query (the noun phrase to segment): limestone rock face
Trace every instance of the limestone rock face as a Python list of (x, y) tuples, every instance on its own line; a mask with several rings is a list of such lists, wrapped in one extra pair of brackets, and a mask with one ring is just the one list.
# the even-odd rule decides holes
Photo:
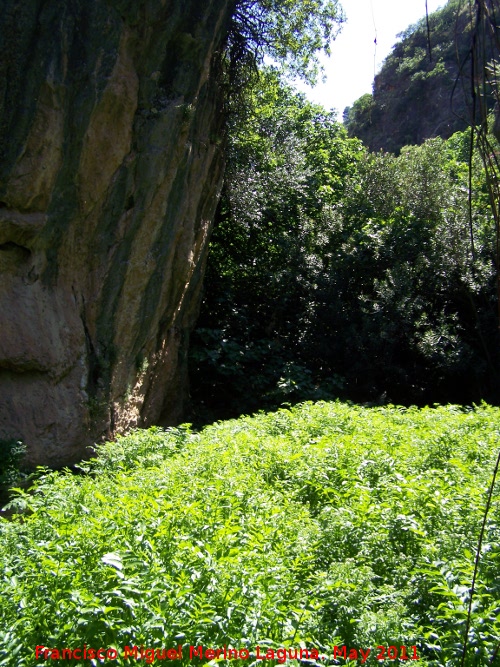
[(181, 418), (187, 387), (186, 356), (189, 334), (197, 314), (209, 232), (220, 188), (223, 170), (220, 59), (233, 6), (228, 0), (4, 0), (0, 17), (0, 337), (0, 440), (21, 439), (28, 445), (28, 464), (62, 466), (80, 459), (95, 440), (132, 427), (175, 422)]

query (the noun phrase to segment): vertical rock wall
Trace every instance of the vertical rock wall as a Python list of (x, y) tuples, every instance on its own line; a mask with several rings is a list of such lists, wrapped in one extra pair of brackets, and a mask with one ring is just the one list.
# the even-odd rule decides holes
[(60, 466), (79, 459), (95, 439), (134, 426), (173, 422), (181, 417), (186, 391), (186, 356), (189, 333), (197, 313), (209, 231), (220, 188), (223, 170), (221, 95), (218, 85), (218, 65), (232, 8), (229, 0), (3, 0), (0, 23), (0, 440), (21, 439), (28, 445), (28, 463)]

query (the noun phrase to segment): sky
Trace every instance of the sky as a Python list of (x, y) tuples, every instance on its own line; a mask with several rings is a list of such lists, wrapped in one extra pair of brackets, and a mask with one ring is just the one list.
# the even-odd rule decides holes
[[(327, 78), (326, 83), (320, 83), (313, 89), (303, 84), (296, 84), (299, 89), (304, 91), (309, 99), (322, 105), (328, 109), (334, 108), (338, 112), (340, 121), (344, 108), (366, 93), (371, 93), (374, 74), (378, 72), (385, 57), (390, 53), (399, 33), (425, 16), (426, 0), (339, 0), (347, 18), (339, 35), (333, 43), (331, 56), (322, 58)], [(428, 10), (431, 13), (446, 4), (446, 0), (427, 0)]]

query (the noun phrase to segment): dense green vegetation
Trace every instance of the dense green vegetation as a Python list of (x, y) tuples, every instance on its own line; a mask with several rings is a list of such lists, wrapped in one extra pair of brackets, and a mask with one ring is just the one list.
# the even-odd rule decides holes
[[(15, 502), (20, 511), (11, 521), (0, 520), (0, 555), (3, 566), (0, 578), (0, 666), (30, 667), (54, 662), (35, 659), (35, 648), (115, 647), (122, 656), (125, 645), (159, 649), (185, 645), (182, 664), (200, 664), (189, 658), (189, 646), (248, 648), (308, 647), (331, 656), (335, 645), (374, 649), (366, 664), (375, 664), (376, 646), (417, 646), (421, 666), (458, 666), (477, 542), (500, 435), (500, 411), (485, 405), (470, 411), (451, 406), (436, 409), (364, 408), (338, 403), (310, 404), (210, 426), (197, 435), (187, 428), (141, 431), (100, 447), (97, 458), (83, 467), (83, 474), (51, 473), (40, 478), (31, 494), (19, 493)], [(500, 493), (497, 485), (487, 523), (474, 599), (467, 666), (487, 664), (500, 640)], [(131, 664), (120, 657), (114, 664)]]
[(20, 472), (19, 469), (26, 451), (26, 447), (21, 441), (9, 440), (0, 440), (0, 501), (8, 488), (11, 484), (18, 481)]
[[(400, 156), (370, 152), (326, 111), (293, 91), (273, 69), (254, 71), (266, 52), (287, 65), (288, 71), (314, 77), (316, 49), (328, 42), (340, 17), (336, 1), (242, 0), (237, 6), (228, 45), (229, 79), (238, 92), (229, 99), (230, 125), (227, 175), (213, 237), (200, 324), (192, 339), (191, 372), (194, 418), (200, 422), (288, 405), (278, 411), (216, 423), (196, 433), (188, 426), (135, 432), (97, 448), (96, 458), (79, 466), (78, 472), (41, 470), (30, 492), (15, 489), (8, 519), (0, 517), (0, 667), (40, 667), (47, 664), (102, 664), (96, 657), (61, 659), (54, 651), (104, 648), (113, 654), (108, 664), (167, 663), (163, 650), (184, 647), (176, 664), (226, 664), (224, 659), (190, 654), (190, 647), (228, 647), (249, 652), (230, 664), (260, 664), (258, 658), (283, 649), (317, 651), (306, 664), (359, 664), (362, 650), (368, 665), (380, 664), (378, 646), (391, 647), (385, 659), (418, 655), (422, 667), (460, 666), (466, 633), (469, 642), (464, 667), (493, 665), (500, 655), (500, 488), (494, 486), (488, 515), (484, 514), (500, 441), (500, 410), (480, 400), (499, 401), (499, 336), (496, 309), (496, 237), (486, 178), (479, 154), (469, 155), (469, 134), (460, 132), (415, 146), (396, 146)], [(449, 51), (434, 48), (434, 66), (427, 67), (419, 28), (407, 33), (412, 45), (394, 71), (407, 75), (415, 65), (422, 76), (410, 76), (412, 91), (441, 74)], [(14, 441), (6, 449), (4, 481), (9, 483), (22, 451)], [(428, 405), (434, 402), (472, 404), (477, 407), (395, 407), (392, 403)], [(300, 664), (296, 658), (277, 652), (270, 663)], [(471, 591), (478, 542), (485, 517), (473, 597)], [(373, 101), (365, 97), (356, 109), (368, 114)], [(367, 403), (363, 406), (332, 400), (338, 397)]]
[(357, 139), (349, 139), (332, 114), (307, 101), (269, 71), (253, 91), (253, 105), (243, 123), (235, 122), (231, 132), (230, 163), (209, 257), (205, 298), (197, 330), (192, 338), (191, 381), (196, 420), (205, 421), (278, 406), (285, 401), (342, 397), (357, 401), (410, 403), (497, 401), (499, 397), (499, 341), (496, 310), (495, 226), (488, 199), (484, 171), (478, 155), (472, 157), (472, 196), (469, 202), (469, 133), (457, 133), (447, 141), (437, 138), (417, 147), (406, 147), (399, 156), (369, 153)]
[(322, 49), (328, 55), (332, 41), (335, 37), (344, 18), (341, 7), (338, 0), (236, 0), (228, 39), (227, 53), (230, 63), (230, 74), (243, 76), (232, 81), (232, 93), (241, 91), (235, 91), (235, 85), (243, 83), (244, 89), (252, 72), (258, 66), (262, 66), (265, 56), (272, 58), (287, 73), (314, 83), (320, 70), (318, 54)]
[[(473, 12), (470, 6), (457, 0), (450, 0), (444, 7), (430, 15), (428, 25), (425, 17), (402, 33), (400, 39), (384, 62), (374, 81), (372, 95), (365, 94), (344, 111), (344, 120), (350, 136), (360, 137), (371, 150), (382, 150), (397, 153), (406, 145), (420, 144), (426, 139), (437, 136), (448, 138), (455, 132), (465, 130), (472, 121), (474, 112), (471, 90), (471, 70), (477, 80), (482, 66), (478, 61), (472, 70), (471, 54), (477, 41), (484, 62), (494, 61), (498, 43), (493, 39), (482, 39), (473, 31), (478, 5)], [(480, 85), (483, 103), (491, 109), (494, 102), (494, 95), (486, 96), (491, 88)]]

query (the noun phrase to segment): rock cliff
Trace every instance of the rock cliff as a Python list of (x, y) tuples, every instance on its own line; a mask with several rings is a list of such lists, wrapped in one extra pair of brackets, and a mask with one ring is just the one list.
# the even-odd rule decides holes
[(220, 63), (232, 7), (229, 0), (4, 0), (0, 17), (0, 333), (0, 440), (22, 439), (28, 447), (28, 464), (61, 466), (82, 458), (96, 439), (136, 426), (180, 420), (186, 393), (186, 353), (190, 330), (196, 317), (210, 226), (219, 193), (224, 166), (220, 79)]
[[(444, 7), (430, 15), (428, 26), (425, 18), (407, 29), (384, 62), (373, 83), (373, 95), (365, 94), (344, 111), (344, 121), (350, 137), (357, 136), (373, 151), (381, 150), (396, 153), (405, 145), (420, 144), (429, 138), (439, 136), (446, 139), (456, 132), (465, 130), (472, 121), (471, 72), (471, 51), (477, 37), (469, 7), (456, 0), (449, 0)], [(489, 39), (480, 45), (487, 62), (494, 58), (494, 43)], [(495, 101), (491, 98), (485, 102), (491, 107)]]

